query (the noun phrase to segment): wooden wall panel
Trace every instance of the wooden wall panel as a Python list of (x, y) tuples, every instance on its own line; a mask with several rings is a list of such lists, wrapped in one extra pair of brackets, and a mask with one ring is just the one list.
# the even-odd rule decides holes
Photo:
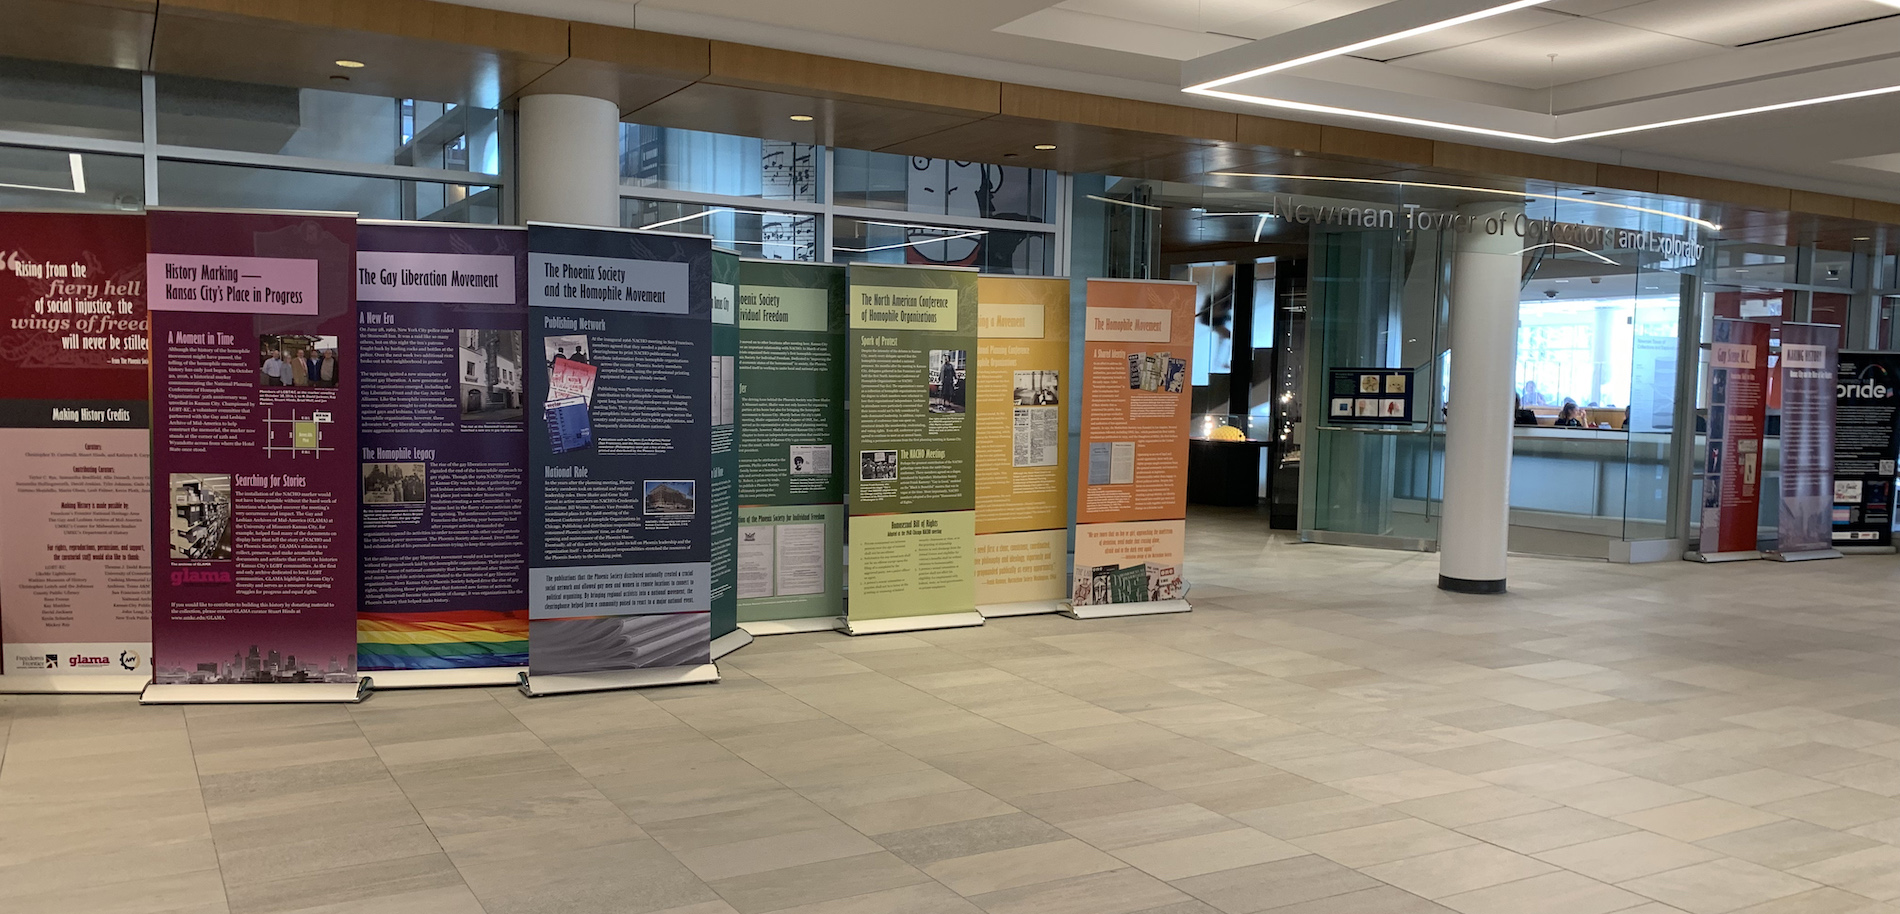
[(1430, 140), (1329, 126), (1322, 126), (1320, 152), (1329, 155), (1336, 155), (1387, 162), (1429, 166), (1433, 164), (1435, 142)]
[(1844, 218), (1854, 218), (1854, 198), (1796, 190), (1791, 192), (1791, 211)]
[(1242, 115), (1238, 117), (1237, 141), (1243, 144), (1290, 151), (1319, 151), (1322, 144), (1322, 130), (1319, 125), (1261, 117)]
[(521, 90), (521, 94), (576, 94), (614, 100), (624, 117), (704, 78), (710, 73), (710, 42), (705, 39), (574, 22), (570, 30), (570, 57)]
[(1789, 189), (1719, 179), (1662, 172), (1658, 179), (1658, 192), (1665, 195), (1772, 210), (1787, 211), (1791, 209), (1792, 193)]
[(862, 100), (954, 114), (983, 116), (997, 113), (999, 84), (995, 81), (714, 41), (710, 43), (710, 72), (705, 81), (715, 84), (844, 100)]
[(1583, 187), (1596, 186), (1598, 182), (1597, 164), (1514, 151), (1443, 142), (1436, 142), (1434, 146), (1433, 163), (1435, 167), (1482, 175), (1505, 175)]
[(26, 58), (123, 69), (145, 69), (149, 64), (156, 9), (156, 0), (89, 0), (85, 3), (62, 0), (8, 0), (4, 4), (5, 27), (0, 28), (0, 56)]
[(1598, 176), (1598, 185), (1607, 188), (1654, 194), (1658, 192), (1659, 172), (1617, 165), (1600, 164), (1597, 168)]
[(1230, 113), (1050, 89), (1003, 84), (1001, 88), (1001, 113), (1009, 116), (1153, 134), (1187, 140), (1237, 142), (1239, 115)]
[(422, 0), (161, 0), (159, 14), (180, 13), (212, 14), (321, 29), (337, 29), (468, 45), (499, 54), (518, 54), (550, 59), (549, 64), (567, 56), (568, 23), (563, 20)]

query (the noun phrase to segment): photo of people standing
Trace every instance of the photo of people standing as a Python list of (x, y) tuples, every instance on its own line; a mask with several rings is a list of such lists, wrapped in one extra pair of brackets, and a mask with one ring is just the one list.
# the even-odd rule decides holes
[(340, 372), (338, 339), (333, 336), (261, 335), (259, 339), (260, 361), (260, 385), (266, 387), (335, 387)]

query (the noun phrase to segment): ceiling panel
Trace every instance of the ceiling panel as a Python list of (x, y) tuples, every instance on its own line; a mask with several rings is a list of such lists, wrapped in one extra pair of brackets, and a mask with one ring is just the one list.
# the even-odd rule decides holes
[(1531, 30), (1404, 58), (1393, 64), (1397, 66), (1533, 89), (1563, 84), (1723, 52), (1719, 46), (1590, 19), (1578, 18)]
[(1599, 14), (1602, 20), (1697, 41), (1733, 46), (1886, 16), (1900, 14), (1900, 10), (1867, 0), (1651, 0)]
[(1449, 48), (1562, 23), (1572, 18), (1540, 9), (1527, 9), (1485, 19), (1364, 50), (1353, 55), (1375, 60), (1388, 61), (1429, 51)]

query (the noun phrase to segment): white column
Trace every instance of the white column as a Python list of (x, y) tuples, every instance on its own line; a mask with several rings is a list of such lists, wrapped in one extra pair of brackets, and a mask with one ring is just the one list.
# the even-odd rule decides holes
[(521, 220), (600, 226), (620, 225), (619, 178), (619, 111), (616, 102), (583, 96), (550, 94), (523, 96), (518, 105), (518, 210)]
[(1460, 211), (1477, 219), (1470, 231), (1458, 233), (1452, 271), (1449, 322), (1450, 373), (1447, 409), (1443, 506), (1439, 537), (1441, 589), (1470, 593), (1501, 593), (1505, 591), (1509, 518), (1509, 481), (1513, 439), (1516, 347), (1523, 242), (1512, 227), (1523, 207), (1492, 204), (1469, 205)]

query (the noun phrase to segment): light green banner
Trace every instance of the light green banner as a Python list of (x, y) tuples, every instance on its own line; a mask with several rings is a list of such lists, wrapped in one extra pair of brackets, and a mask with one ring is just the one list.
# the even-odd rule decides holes
[(738, 570), (739, 621), (750, 622), (840, 616), (844, 609), (844, 572), (842, 561), (845, 519), (843, 505), (747, 507), (739, 511)]
[(851, 566), (848, 611), (852, 619), (882, 619), (974, 611), (975, 416), (970, 404), (977, 377), (977, 273), (969, 270), (853, 264), (849, 269), (850, 449)]

